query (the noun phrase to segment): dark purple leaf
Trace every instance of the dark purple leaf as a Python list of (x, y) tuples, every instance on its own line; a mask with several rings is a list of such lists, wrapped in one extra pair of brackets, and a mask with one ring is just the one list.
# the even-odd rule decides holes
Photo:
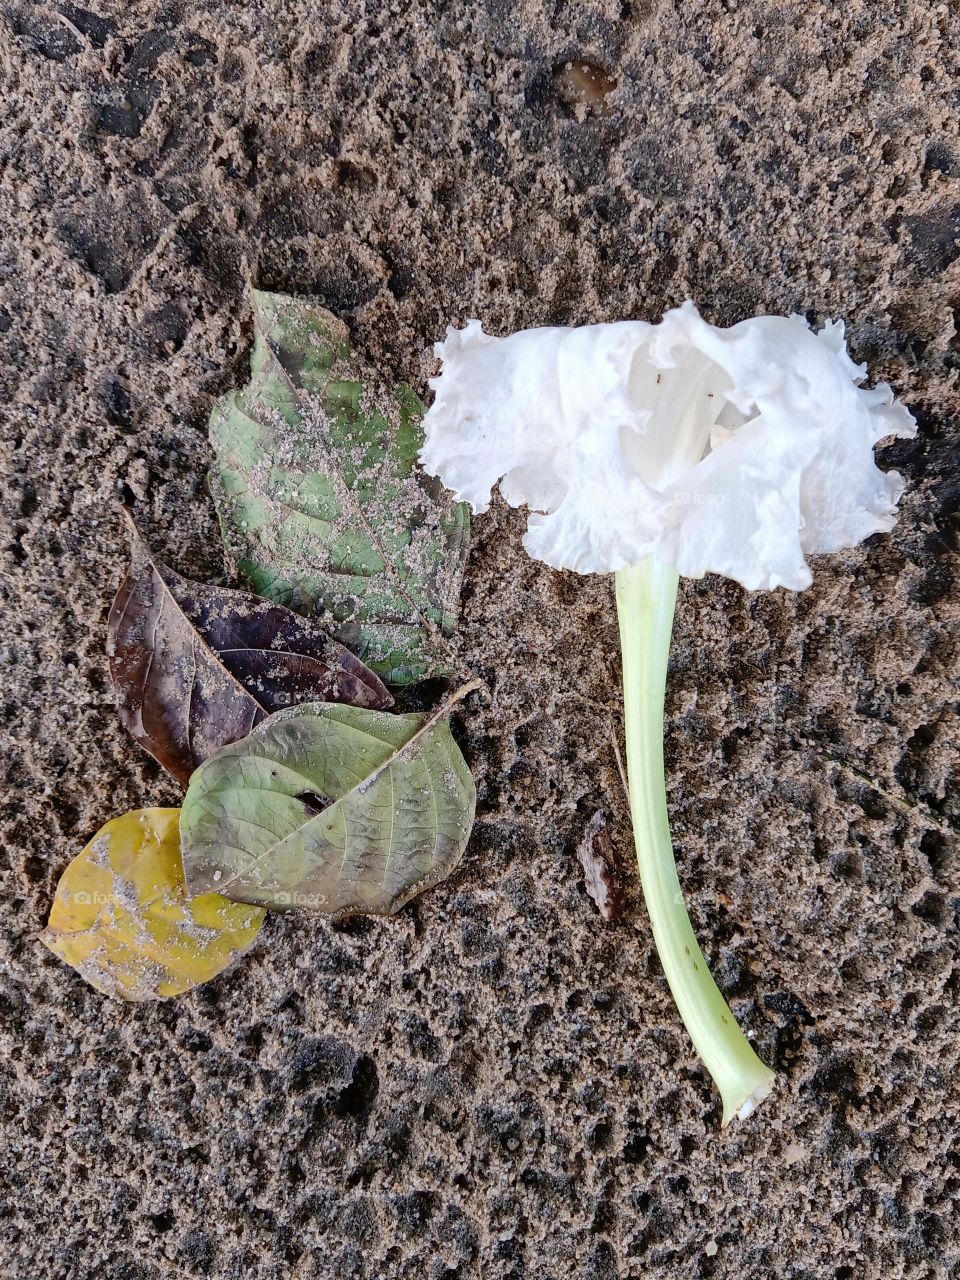
[(372, 709), (386, 709), (394, 702), (381, 680), (352, 653), (328, 635), (319, 624), (252, 594), (192, 582), (154, 560), (130, 518), (132, 564), (112, 606), (108, 623), (107, 651), (121, 719), (136, 740), (184, 785), (196, 767), (217, 750), (246, 736), (268, 714), (305, 701), (339, 702)]

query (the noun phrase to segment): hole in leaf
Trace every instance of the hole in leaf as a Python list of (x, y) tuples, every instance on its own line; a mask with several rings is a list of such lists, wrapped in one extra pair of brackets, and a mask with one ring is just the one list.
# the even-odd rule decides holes
[(315, 813), (321, 813), (330, 803), (330, 798), (319, 793), (311, 791), (305, 791), (297, 794), (295, 798), (301, 802)]

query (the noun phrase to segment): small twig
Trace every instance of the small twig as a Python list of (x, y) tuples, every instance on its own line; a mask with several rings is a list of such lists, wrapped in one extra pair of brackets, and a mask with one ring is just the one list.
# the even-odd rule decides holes
[(63, 13), (56, 9), (52, 9), (52, 14), (63, 26), (67, 28), (80, 44), (87, 52), (92, 52), (94, 47), (88, 37)]
[(623, 761), (615, 728), (611, 717), (609, 724), (610, 735), (617, 766), (623, 789), (626, 801), (628, 812), (632, 814), (630, 802), (629, 785), (626, 770)]
[(930, 808), (926, 803), (896, 796), (884, 788), (869, 774), (857, 766), (829, 752), (811, 739), (807, 743), (821, 760), (831, 762), (868, 785), (887, 801), (915, 815), (922, 814), (924, 818), (944, 830), (955, 831), (953, 824)]

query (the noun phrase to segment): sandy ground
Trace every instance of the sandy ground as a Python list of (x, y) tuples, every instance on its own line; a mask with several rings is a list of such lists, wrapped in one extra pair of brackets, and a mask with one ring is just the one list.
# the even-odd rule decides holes
[[(0, 950), (0, 1275), (38, 1280), (150, 1280), (157, 1276), (601, 1280), (613, 1277), (834, 1280), (947, 1277), (958, 1262), (957, 722), (949, 706), (958, 648), (957, 601), (960, 11), (931, 0), (876, 3), (464, 0), (460, 5), (341, 2), (31, 4), (8, 0), (0, 21), (4, 91), (0, 128), (3, 432), (3, 905)], [(628, 866), (626, 815), (609, 739), (618, 715), (619, 666), (611, 581), (550, 572), (521, 553), (522, 515), (499, 508), (478, 520), (464, 595), (463, 656), (493, 688), (492, 705), (459, 716), (459, 732), (480, 787), (479, 820), (461, 872), (392, 920), (333, 926), (305, 918), (274, 918), (244, 964), (179, 1002), (129, 1008), (100, 998), (37, 943), (60, 871), (106, 818), (142, 804), (177, 804), (178, 790), (123, 733), (112, 705), (104, 649), (105, 615), (126, 563), (118, 500), (130, 500), (157, 551), (184, 572), (217, 580), (224, 570), (206, 485), (206, 417), (214, 397), (242, 377), (250, 341), (242, 290), (247, 275), (264, 287), (315, 293), (346, 318), (364, 355), (422, 387), (445, 324), (480, 315), (490, 329), (657, 315), (688, 295), (724, 324), (761, 310), (848, 317), (851, 348), (915, 408), (922, 432), (884, 453), (910, 480), (896, 532), (818, 564), (811, 591), (751, 595), (720, 579), (683, 585), (669, 688), (668, 765), (672, 819), (693, 916), (726, 995), (782, 1078), (779, 1094), (748, 1122), (720, 1134), (718, 1103), (669, 1002), (634, 877), (624, 919), (606, 926), (585, 894), (575, 846), (592, 812), (606, 810)], [(586, 59), (617, 85), (600, 104), (561, 71)]]

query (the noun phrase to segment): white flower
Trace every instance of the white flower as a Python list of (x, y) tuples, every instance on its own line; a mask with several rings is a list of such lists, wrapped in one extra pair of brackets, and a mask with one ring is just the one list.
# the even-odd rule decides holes
[(807, 587), (812, 579), (804, 555), (838, 550), (893, 526), (903, 484), (898, 474), (877, 469), (872, 448), (882, 437), (914, 435), (914, 419), (885, 386), (862, 388), (866, 367), (853, 365), (844, 347), (842, 323), (829, 323), (817, 334), (800, 317), (756, 317), (724, 330), (708, 325), (689, 301), (655, 325), (639, 322), (527, 330), (499, 340), (485, 334), (476, 319), (436, 346), (444, 369), (431, 383), (436, 397), (426, 417), (421, 463), (477, 511), (485, 510), (497, 481), (507, 503), (532, 509), (524, 543), (530, 554), (554, 566), (584, 573), (615, 571), (652, 557), (694, 578), (711, 571), (734, 578), (748, 588)]

